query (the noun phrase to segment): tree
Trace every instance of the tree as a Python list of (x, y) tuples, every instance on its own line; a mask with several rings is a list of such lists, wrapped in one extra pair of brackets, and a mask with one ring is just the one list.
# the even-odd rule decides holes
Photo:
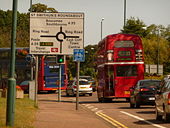
[[(11, 34), (12, 16), (12, 11), (8, 10), (6, 11), (0, 10), (0, 42), (0, 47), (10, 47), (11, 41)], [(29, 13), (19, 13), (18, 11), (17, 16), (17, 37), (16, 46), (19, 47), (29, 47)], [(36, 4), (32, 5), (34, 13), (35, 12), (58, 12), (55, 9), (50, 7), (50, 8), (43, 4), (37, 3), (39, 4)]]
[[(80, 75), (87, 75), (91, 76), (95, 78), (96, 76), (95, 68), (96, 66), (96, 57), (97, 45), (89, 45), (84, 48), (85, 50), (85, 62), (81, 62), (80, 65)], [(76, 77), (76, 64), (77, 63), (73, 62), (73, 57), (69, 57), (68, 60), (68, 65), (69, 69), (68, 70), (70, 78), (72, 77)]]
[[(37, 4), (32, 5), (32, 12), (57, 12), (54, 8), (48, 7), (46, 7), (48, 6), (40, 3), (39, 3)], [(30, 9), (29, 10), (30, 12)]]
[(170, 72), (169, 70), (170, 68), (170, 56), (167, 51), (169, 51), (170, 49), (170, 24), (166, 29), (163, 25), (159, 25), (151, 24), (151, 25), (146, 27), (146, 26), (143, 21), (137, 18), (131, 17), (131, 18), (127, 20), (127, 22), (125, 26), (121, 32), (123, 33), (132, 34), (136, 34), (142, 37), (144, 49), (145, 64), (157, 64), (158, 62), (158, 42), (159, 44), (159, 64), (163, 64), (164, 68), (164, 73)]
[(85, 62), (81, 63), (81, 68), (80, 68), (82, 72), (81, 76), (82, 75), (89, 75), (93, 77), (97, 76), (96, 75), (95, 69), (96, 65), (96, 54), (98, 46), (96, 45), (89, 45), (85, 47)]
[(146, 37), (149, 33), (150, 32), (146, 30), (148, 29), (145, 29), (146, 26), (143, 21), (138, 18), (136, 19), (133, 17), (131, 17), (131, 18), (127, 20), (126, 24), (123, 29), (123, 30), (120, 31), (123, 33), (132, 34), (136, 34), (142, 37)]
[(165, 28), (162, 32), (162, 36), (170, 42), (170, 25), (168, 25), (167, 28)]

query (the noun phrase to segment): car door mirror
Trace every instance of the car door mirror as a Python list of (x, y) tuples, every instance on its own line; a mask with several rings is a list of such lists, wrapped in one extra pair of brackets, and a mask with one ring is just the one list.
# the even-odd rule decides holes
[(161, 94), (161, 90), (157, 90), (156, 93), (156, 94), (160, 95)]
[(130, 91), (133, 91), (135, 88), (136, 87), (130, 87)]
[(135, 87), (130, 87), (129, 91), (130, 89), (130, 94), (134, 94), (133, 93), (135, 89)]

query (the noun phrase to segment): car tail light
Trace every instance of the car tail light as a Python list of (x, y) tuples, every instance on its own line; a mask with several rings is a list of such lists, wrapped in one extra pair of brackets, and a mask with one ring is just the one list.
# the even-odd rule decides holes
[(168, 105), (170, 105), (170, 92), (168, 95)]
[(92, 85), (90, 85), (90, 88), (92, 88)]
[(77, 88), (77, 86), (73, 86), (73, 88)]
[(141, 88), (140, 91), (149, 91), (149, 89), (145, 88)]

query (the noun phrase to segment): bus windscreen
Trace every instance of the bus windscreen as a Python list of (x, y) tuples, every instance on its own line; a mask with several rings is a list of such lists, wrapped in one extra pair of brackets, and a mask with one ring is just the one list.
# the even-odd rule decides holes
[(116, 71), (116, 73), (118, 77), (131, 76), (137, 76), (137, 66), (135, 65), (128, 65), (126, 66), (117, 66)]

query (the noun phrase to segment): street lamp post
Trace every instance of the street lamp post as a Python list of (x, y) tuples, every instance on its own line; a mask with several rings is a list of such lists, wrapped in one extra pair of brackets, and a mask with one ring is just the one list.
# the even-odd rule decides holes
[(103, 24), (104, 18), (102, 18), (101, 23), (101, 41), (102, 39), (102, 34)]
[(126, 24), (126, 0), (124, 0), (124, 28)]
[(17, 23), (17, 10), (18, 0), (13, 0), (13, 6), (12, 21), (12, 25), (11, 42), (11, 48), (10, 65), (10, 69), (8, 82), (7, 99), (6, 116), (6, 125), (9, 126), (13, 127), (14, 126), (15, 110), (15, 105), (16, 91), (16, 87), (15, 70), (15, 63), (16, 43), (16, 39)]
[(30, 0), (30, 12), (32, 12), (32, 0)]
[(157, 39), (157, 73), (159, 76), (159, 33), (160, 35), (159, 30), (158, 28)]

